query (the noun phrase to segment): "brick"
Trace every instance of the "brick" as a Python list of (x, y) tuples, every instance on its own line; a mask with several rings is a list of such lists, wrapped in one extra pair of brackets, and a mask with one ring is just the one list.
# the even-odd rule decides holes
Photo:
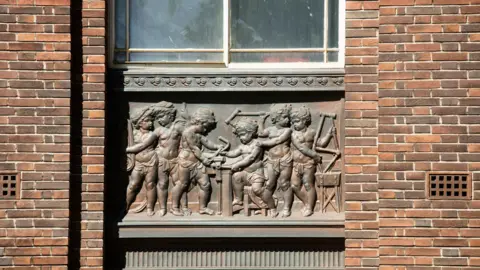
[(435, 33), (442, 32), (443, 30), (441, 25), (413, 25), (407, 27), (407, 31), (410, 33)]
[(435, 134), (466, 134), (467, 132), (467, 127), (463, 126), (436, 126), (432, 127), (432, 133)]
[(440, 88), (440, 81), (409, 81), (405, 83), (406, 90), (407, 89), (431, 89)]
[(61, 61), (70, 60), (70, 53), (58, 52), (40, 52), (42, 53), (37, 53), (36, 58), (36, 60), (41, 61)]
[(466, 53), (433, 53), (432, 56), (433, 60), (436, 61), (464, 61), (468, 60), (468, 54)]
[(8, 44), (8, 49), (14, 51), (39, 51), (43, 50), (44, 46), (43, 44), (39, 43), (15, 43), (13, 42)]
[(435, 265), (450, 266), (464, 266), (468, 265), (468, 261), (467, 258), (434, 258), (434, 263)]
[(399, 1), (391, 0), (380, 0), (379, 2), (380, 6), (410, 6), (414, 5), (414, 0), (397, 0)]
[(67, 6), (69, 5), (71, 0), (35, 0), (35, 4), (38, 6)]

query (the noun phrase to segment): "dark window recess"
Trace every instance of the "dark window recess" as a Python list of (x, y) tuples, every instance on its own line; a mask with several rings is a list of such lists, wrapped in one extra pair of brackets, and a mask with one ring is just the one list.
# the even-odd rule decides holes
[(469, 174), (455, 173), (429, 173), (427, 181), (428, 183), (428, 190), (430, 199), (471, 199), (471, 179)]
[(18, 189), (20, 186), (19, 181), (20, 183), (20, 179), (19, 179), (17, 174), (0, 174), (0, 178), (1, 182), (0, 187), (1, 185), (1, 194), (0, 199), (13, 199), (17, 198), (18, 193)]

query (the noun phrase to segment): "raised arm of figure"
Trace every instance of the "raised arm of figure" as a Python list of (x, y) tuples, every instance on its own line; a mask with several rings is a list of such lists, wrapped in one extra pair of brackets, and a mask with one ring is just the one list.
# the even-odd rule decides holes
[(267, 148), (275, 146), (283, 143), (287, 141), (291, 138), (292, 130), (288, 128), (279, 136), (271, 139), (269, 139), (261, 142), (262, 147), (267, 147)]
[(133, 153), (135, 154), (140, 152), (144, 150), (151, 145), (158, 139), (158, 135), (156, 133), (152, 132), (148, 138), (142, 142), (126, 148), (126, 153)]
[(265, 138), (269, 136), (269, 132), (268, 129), (265, 129), (265, 122), (269, 115), (267, 114), (261, 117), (261, 121), (259, 121), (258, 136), (258, 137), (263, 138)]

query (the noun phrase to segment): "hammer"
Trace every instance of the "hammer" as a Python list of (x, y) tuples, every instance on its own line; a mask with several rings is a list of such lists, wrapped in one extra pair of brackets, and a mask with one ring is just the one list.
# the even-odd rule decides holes
[(226, 124), (229, 125), (230, 125), (231, 121), (237, 116), (262, 116), (267, 114), (268, 113), (263, 111), (257, 112), (243, 112), (239, 109), (237, 108), (225, 121)]
[(242, 111), (238, 108), (236, 108), (232, 113), (225, 121), (226, 124), (229, 125), (230, 125), (231, 121)]
[(334, 113), (320, 113), (320, 116), (331, 117), (329, 118), (336, 119), (337, 115)]

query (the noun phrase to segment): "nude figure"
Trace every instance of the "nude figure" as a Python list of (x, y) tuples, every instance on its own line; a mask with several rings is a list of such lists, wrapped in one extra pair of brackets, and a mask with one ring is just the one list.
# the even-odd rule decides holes
[[(277, 181), (278, 183), (278, 188), (283, 191), (284, 201), (284, 208), (282, 212), (282, 217), (287, 217), (291, 215), (291, 209), (293, 202), (293, 193), (291, 187), (290, 180), (292, 172), (292, 155), (290, 147), (292, 131), (290, 127), (290, 115), (291, 105), (281, 105), (277, 104), (272, 106), (270, 110), (270, 114), (263, 117), (262, 121), (260, 123), (259, 132), (258, 136), (271, 139), (278, 139), (277, 144), (268, 148), (265, 163), (267, 171), (266, 196), (272, 196), (277, 187)], [(265, 129), (264, 128), (264, 122), (269, 115), (273, 125)]]
[(157, 186), (158, 199), (160, 208), (160, 215), (165, 215), (166, 213), (169, 179), (171, 173), (177, 165), (177, 160), (182, 133), (185, 127), (185, 120), (181, 119), (175, 120), (176, 114), (176, 110), (172, 103), (168, 102), (161, 102), (155, 105), (155, 119), (160, 125), (153, 131), (158, 137), (158, 143), (155, 150), (159, 160), (158, 173), (158, 178), (159, 178)]
[[(311, 123), (311, 115), (309, 109), (304, 106), (291, 110), (290, 116), (293, 128), (292, 139), (293, 167), (293, 171), (291, 181), (293, 191), (304, 204), (302, 211), (303, 216), (309, 216), (313, 214), (316, 201), (315, 179), (316, 165), (322, 161), (321, 155), (314, 151), (312, 147), (314, 143), (315, 131), (309, 127)], [(305, 192), (302, 191), (302, 184), (305, 189)]]
[[(132, 115), (131, 120), (135, 128), (133, 133), (135, 146), (127, 147), (126, 153), (135, 153), (135, 165), (131, 173), (130, 181), (127, 189), (126, 202), (126, 209), (127, 211), (135, 200), (136, 197), (141, 188), (144, 180), (146, 183), (147, 215), (151, 216), (154, 215), (154, 208), (156, 200), (156, 192), (155, 188), (157, 179), (157, 173), (158, 159), (154, 150), (156, 145), (156, 137), (152, 131), (153, 127), (152, 109), (148, 106)], [(138, 147), (138, 145), (143, 145), (143, 147)]]
[(192, 182), (195, 181), (199, 186), (199, 214), (213, 215), (214, 211), (207, 207), (209, 202), (212, 190), (209, 176), (205, 171), (205, 166), (210, 166), (213, 161), (212, 157), (205, 154), (202, 150), (204, 147), (211, 150), (216, 150), (221, 149), (223, 145), (213, 143), (206, 137), (210, 131), (216, 128), (216, 120), (213, 111), (207, 108), (199, 108), (192, 116), (190, 120), (190, 125), (183, 130), (178, 161), (178, 166), (177, 171), (178, 183), (172, 188), (172, 206), (171, 213), (178, 216), (183, 216), (184, 212), (180, 210), (180, 200), (183, 194), (187, 192)]
[(177, 111), (172, 103), (164, 101), (162, 101), (150, 107), (153, 109), (152, 114), (159, 125), (153, 132), (153, 136), (139, 144), (132, 147), (132, 149), (140, 150), (144, 149), (157, 140), (155, 151), (158, 159), (158, 169), (157, 173), (158, 177), (158, 181), (156, 187), (159, 205), (159, 213), (161, 217), (166, 214), (169, 180), (177, 164), (177, 158), (179, 151), (179, 147), (182, 133), (186, 123), (186, 120), (182, 119), (183, 118), (175, 120)]
[(265, 182), (266, 182), (263, 165), (263, 158), (264, 148), (271, 147), (279, 143), (278, 140), (273, 140), (261, 141), (257, 139), (258, 135), (258, 126), (257, 122), (250, 118), (242, 117), (234, 124), (234, 133), (240, 140), (241, 144), (235, 149), (221, 154), (231, 158), (242, 157), (242, 159), (233, 164), (231, 170), (234, 172), (232, 176), (233, 191), (234, 195), (233, 205), (243, 205), (243, 201), (244, 185), (251, 186), (253, 194), (249, 194), (253, 201), (261, 208), (268, 208), (271, 217), (275, 217), (278, 215), (273, 197), (271, 192), (266, 192)]

